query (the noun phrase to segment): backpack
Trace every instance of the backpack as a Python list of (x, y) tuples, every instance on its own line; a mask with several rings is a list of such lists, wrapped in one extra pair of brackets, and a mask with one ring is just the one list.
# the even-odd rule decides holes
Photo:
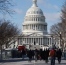
[(56, 52), (54, 51), (56, 50), (50, 50), (49, 55), (49, 56), (54, 57)]

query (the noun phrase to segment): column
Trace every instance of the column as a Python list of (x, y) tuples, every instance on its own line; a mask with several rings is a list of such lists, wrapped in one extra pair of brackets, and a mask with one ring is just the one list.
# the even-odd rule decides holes
[(29, 38), (29, 43), (31, 46), (31, 38)]
[(51, 44), (50, 43), (50, 37), (48, 38), (49, 40), (48, 39), (49, 43), (49, 48)]
[(36, 29), (36, 24), (35, 26), (35, 31)]
[(25, 44), (27, 44), (27, 38), (25, 38)]
[(29, 46), (31, 44), (30, 41), (31, 41), (29, 37)]
[(33, 45), (34, 45), (34, 41), (32, 37), (32, 39), (33, 43), (32, 41)]
[(39, 39), (39, 46), (40, 44), (40, 37)]
[(28, 44), (27, 41), (27, 37), (26, 40), (26, 44)]
[(32, 38), (33, 40), (33, 46), (34, 44), (34, 38)]
[(36, 46), (36, 41), (34, 37), (34, 42)]
[(47, 45), (47, 38), (45, 38), (45, 43), (46, 41), (45, 45)]
[(52, 38), (50, 38), (50, 45), (52, 45)]
[(29, 43), (29, 37), (28, 39), (28, 45)]
[(44, 39), (44, 46), (45, 44), (45, 37)]
[(41, 44), (41, 37), (40, 39), (40, 46)]
[(26, 43), (26, 39), (25, 37), (24, 44)]
[(46, 46), (47, 44), (47, 37), (46, 39)]
[(42, 39), (42, 46), (43, 44), (43, 37)]
[(22, 38), (20, 38), (20, 45), (22, 45)]
[(44, 37), (43, 39), (43, 46), (44, 44)]
[(32, 37), (31, 39), (31, 46), (32, 44)]
[(39, 37), (38, 39), (38, 46), (39, 44)]
[(27, 39), (27, 45), (28, 43), (28, 37)]
[(36, 46), (36, 38), (34, 38), (35, 44)]
[(23, 39), (23, 45), (25, 42), (24, 37)]
[(33, 37), (32, 39), (32, 45), (33, 43)]
[(23, 42), (23, 37), (22, 39), (22, 44)]

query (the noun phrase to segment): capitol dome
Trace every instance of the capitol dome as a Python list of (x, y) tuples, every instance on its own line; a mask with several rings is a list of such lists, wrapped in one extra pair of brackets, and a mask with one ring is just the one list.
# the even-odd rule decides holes
[(35, 14), (36, 14), (38, 13), (36, 12), (40, 12), (37, 14), (40, 14), (42, 13), (43, 14), (42, 10), (37, 6), (37, 0), (33, 0), (33, 6), (32, 4), (31, 8), (29, 8), (26, 14), (32, 14), (30, 13)]
[(24, 19), (23, 26), (23, 31), (22, 29), (23, 34), (25, 34), (26, 36), (26, 34), (39, 33), (43, 35), (43, 34), (47, 34), (47, 23), (45, 21), (45, 17), (42, 11), (37, 5), (37, 0), (33, 0), (33, 4), (27, 11)]
[(33, 7), (29, 8), (26, 14), (26, 16), (31, 15), (36, 15), (34, 14), (38, 15), (36, 14), (40, 15), (44, 15), (43, 14), (42, 10), (38, 7), (36, 6), (31, 6)]

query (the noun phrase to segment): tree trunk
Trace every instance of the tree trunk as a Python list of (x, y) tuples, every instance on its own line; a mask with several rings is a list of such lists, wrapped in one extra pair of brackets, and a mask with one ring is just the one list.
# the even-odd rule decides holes
[(1, 56), (0, 60), (2, 60), (2, 45), (0, 45), (1, 47)]

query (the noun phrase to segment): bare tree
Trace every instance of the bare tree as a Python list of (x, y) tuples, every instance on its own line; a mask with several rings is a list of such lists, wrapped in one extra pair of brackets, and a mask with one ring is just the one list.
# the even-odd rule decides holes
[(62, 12), (61, 19), (63, 22), (66, 21), (66, 0), (62, 7), (61, 12)]
[[(4, 45), (5, 43), (6, 47), (7, 47), (10, 41), (11, 42), (15, 37), (15, 36), (19, 34), (19, 30), (18, 30), (17, 26), (13, 25), (15, 24), (10, 23), (10, 21), (9, 20), (5, 21), (7, 20), (2, 21), (4, 20), (0, 20), (0, 41), (1, 53), (2, 55), (2, 45)], [(1, 55), (1, 57), (2, 57), (2, 56)]]
[(0, 0), (0, 13), (7, 13), (12, 14), (13, 12), (14, 11), (10, 8), (14, 5), (12, 5), (12, 0)]
[(62, 42), (62, 46), (64, 49), (64, 45), (66, 38), (66, 2), (65, 2), (62, 8), (61, 13), (62, 13), (61, 18), (61, 22), (56, 24), (52, 25), (50, 30), (52, 34), (53, 34), (58, 37), (60, 36), (60, 31), (61, 33)]
[(58, 35), (60, 31), (60, 29), (59, 24), (61, 23), (57, 23), (57, 24), (52, 25), (50, 30), (52, 34)]

